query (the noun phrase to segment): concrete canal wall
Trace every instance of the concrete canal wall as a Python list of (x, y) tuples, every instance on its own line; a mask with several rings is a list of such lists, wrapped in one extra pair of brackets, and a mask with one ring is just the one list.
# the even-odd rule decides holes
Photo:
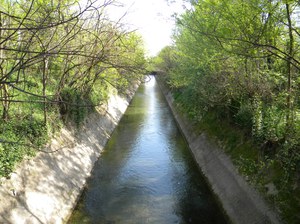
[(64, 127), (58, 136), (52, 140), (48, 147), (43, 150), (49, 153), (40, 152), (36, 157), (25, 160), (21, 163), (12, 175), (10, 179), (2, 179), (0, 187), (0, 223), (32, 224), (39, 223), (56, 224), (65, 222), (71, 213), (90, 174), (94, 164), (97, 160), (108, 139), (121, 118), (133, 96), (138, 86), (137, 84), (126, 98), (116, 95), (111, 96), (107, 106), (99, 107), (96, 113), (90, 115), (86, 120), (86, 122), (78, 133)]
[(215, 143), (204, 133), (197, 135), (194, 132), (190, 121), (180, 114), (176, 109), (171, 92), (157, 79), (157, 80), (168, 103), (174, 115), (176, 120), (186, 139), (197, 163), (205, 176), (213, 191), (218, 198), (223, 207), (224, 210), (231, 222), (237, 224), (265, 224), (270, 223), (274, 224), (281, 223), (278, 217), (268, 206), (259, 194), (244, 179), (238, 172), (227, 155), (221, 150), (219, 146)]

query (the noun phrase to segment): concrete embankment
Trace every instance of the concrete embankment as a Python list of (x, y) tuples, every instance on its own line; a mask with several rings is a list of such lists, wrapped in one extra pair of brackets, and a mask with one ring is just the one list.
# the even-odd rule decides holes
[(171, 93), (158, 78), (157, 80), (173, 113), (178, 124), (181, 129), (198, 164), (201, 170), (205, 176), (213, 191), (218, 198), (231, 222), (237, 224), (254, 224), (281, 223), (277, 214), (273, 212), (259, 194), (259, 193), (252, 188), (237, 171), (230, 159), (220, 148), (217, 144), (204, 133), (196, 135), (191, 124), (191, 122), (178, 112)]
[(137, 88), (137, 84), (126, 98), (116, 95), (112, 95), (109, 100), (107, 106), (97, 108), (97, 112), (90, 115), (81, 129), (76, 135), (73, 130), (65, 128), (61, 130), (60, 135), (53, 139), (49, 145), (43, 150), (49, 153), (40, 152), (36, 157), (23, 161), (18, 167), (12, 175), (10, 179), (2, 179), (0, 187), (0, 223), (14, 223), (18, 224), (27, 223), (33, 224), (38, 223), (56, 224), (65, 222), (71, 213), (85, 184), (86, 180), (89, 176), (94, 165), (111, 134), (121, 118), (134, 94)]

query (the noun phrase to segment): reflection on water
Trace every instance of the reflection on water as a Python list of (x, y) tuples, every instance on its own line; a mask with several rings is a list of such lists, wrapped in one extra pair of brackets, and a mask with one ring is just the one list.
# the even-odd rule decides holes
[(116, 224), (151, 223), (163, 224), (176, 223), (194, 223), (211, 224), (226, 223), (213, 198), (191, 155), (187, 145), (176, 125), (172, 115), (154, 79), (150, 81), (140, 87), (122, 119), (96, 165), (78, 205), (68, 223), (112, 223)]

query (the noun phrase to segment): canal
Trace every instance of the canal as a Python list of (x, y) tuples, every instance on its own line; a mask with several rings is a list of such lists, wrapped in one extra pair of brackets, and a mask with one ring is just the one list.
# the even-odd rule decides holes
[(193, 158), (186, 142), (177, 126), (172, 114), (154, 78), (141, 85), (131, 103), (96, 164), (79, 202), (68, 223), (131, 224), (153, 223), (158, 224), (184, 223), (219, 224), (227, 223)]

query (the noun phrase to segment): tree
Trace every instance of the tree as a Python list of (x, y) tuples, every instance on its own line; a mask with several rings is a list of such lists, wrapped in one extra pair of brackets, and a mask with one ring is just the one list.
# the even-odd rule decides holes
[[(297, 80), (296, 75), (299, 70), (299, 56), (295, 53), (299, 46), (296, 40), (299, 34), (292, 18), (293, 10), (299, 5), (294, 2), (283, 3), (278, 1), (260, 0), (248, 2), (236, 0), (232, 2), (212, 0), (194, 1), (192, 10), (187, 12), (177, 20), (177, 31), (175, 37), (177, 54), (181, 57), (177, 71), (171, 74), (172, 83), (176, 86), (185, 85), (194, 86), (194, 90), (200, 94), (209, 108), (220, 104), (237, 113), (244, 106), (252, 108), (252, 116), (254, 120), (257, 112), (263, 116), (259, 123), (264, 123), (264, 118), (275, 115), (270, 114), (279, 109), (285, 113), (285, 117), (280, 116), (279, 127), (275, 128), (281, 132), (276, 138), (287, 138), (282, 135), (282, 124), (288, 130), (295, 126), (295, 115), (296, 88), (295, 84)], [(263, 107), (255, 108), (257, 100), (262, 102)], [(271, 103), (274, 111), (266, 112)], [(286, 95), (283, 103), (282, 95)], [(206, 86), (201, 87), (204, 81)], [(199, 88), (193, 84), (198, 83)]]
[(0, 175), (5, 175), (11, 171), (13, 164), (33, 148), (38, 148), (47, 141), (47, 136), (57, 124), (61, 117), (70, 118), (77, 124), (83, 121), (86, 114), (98, 105), (105, 103), (108, 94), (107, 89), (113, 86), (119, 91), (125, 93), (130, 84), (142, 77), (145, 65), (144, 51), (140, 38), (132, 31), (124, 30), (120, 21), (116, 22), (110, 21), (106, 13), (107, 8), (116, 2), (112, 0), (89, 0), (85, 2), (69, 0), (17, 0), (13, 1), (1, 0), (0, 9), (0, 98), (1, 103), (0, 110), (1, 115), (0, 122), (0, 145), (4, 147), (0, 151)]

